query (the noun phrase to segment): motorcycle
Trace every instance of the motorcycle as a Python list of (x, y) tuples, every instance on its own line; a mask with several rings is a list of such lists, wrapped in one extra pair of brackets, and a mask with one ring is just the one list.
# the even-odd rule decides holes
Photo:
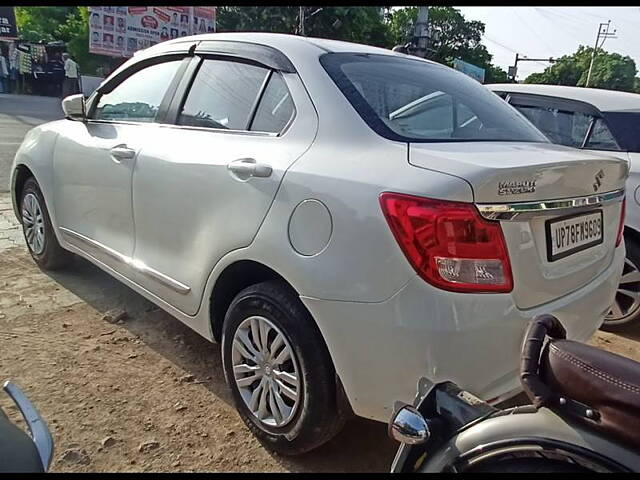
[(566, 332), (559, 320), (551, 315), (541, 315), (532, 320), (526, 332), (521, 356), (520, 371), (521, 385), (532, 403), (502, 410), (492, 406), (451, 382), (434, 383), (423, 377), (418, 381), (418, 392), (412, 405), (395, 402), (393, 416), (389, 423), (389, 435), (401, 443), (391, 468), (391, 473), (410, 472), (507, 472), (511, 473), (592, 472), (640, 472), (640, 363), (582, 343), (566, 340)]
[(3, 386), (4, 390), (14, 402), (20, 411), (25, 421), (30, 435), (12, 423), (0, 407), (0, 473), (46, 472), (50, 466), (53, 454), (54, 444), (52, 437), (47, 425), (34, 406), (20, 389), (10, 381), (6, 381)]

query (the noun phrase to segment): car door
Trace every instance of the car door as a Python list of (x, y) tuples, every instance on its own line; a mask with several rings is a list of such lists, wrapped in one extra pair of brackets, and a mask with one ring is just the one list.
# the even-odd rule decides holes
[(140, 152), (133, 177), (133, 207), (136, 224), (135, 263), (138, 270), (138, 283), (183, 312), (192, 315), (197, 312), (207, 279), (215, 264), (225, 253), (250, 245), (270, 206), (286, 170), (312, 143), (317, 126), (317, 115), (297, 74), (283, 71), (245, 59), (202, 55), (193, 60), (172, 103), (175, 126), (165, 126), (154, 142), (145, 145)]
[(129, 264), (135, 241), (131, 183), (137, 155), (144, 142), (152, 141), (156, 133), (162, 102), (173, 79), (181, 66), (183, 58), (178, 55), (133, 66), (130, 74), (121, 74), (119, 83), (100, 93), (92, 101), (86, 122), (66, 120), (56, 144), (54, 155), (54, 202), (57, 221), (65, 240), (99, 261), (128, 277), (133, 277)]

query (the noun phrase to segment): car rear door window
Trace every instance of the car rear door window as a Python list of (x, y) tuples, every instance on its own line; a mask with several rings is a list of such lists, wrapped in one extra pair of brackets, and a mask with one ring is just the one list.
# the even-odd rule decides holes
[(525, 105), (513, 104), (516, 108), (554, 143), (578, 148), (582, 146), (590, 126), (593, 116), (579, 112)]
[(268, 69), (245, 63), (224, 60), (204, 59), (197, 73), (177, 120), (178, 125), (235, 130), (247, 130), (248, 125), (252, 111), (261, 88), (269, 71)]
[(294, 105), (289, 91), (280, 73), (274, 72), (270, 78), (262, 96), (261, 100), (250, 128), (253, 131), (257, 131), (275, 133), (280, 133), (286, 126), (292, 117), (294, 112)]
[(138, 122), (156, 122), (160, 105), (171, 82), (180, 67), (181, 59), (178, 59), (148, 66), (126, 78), (110, 92), (100, 96), (92, 118), (96, 120)]

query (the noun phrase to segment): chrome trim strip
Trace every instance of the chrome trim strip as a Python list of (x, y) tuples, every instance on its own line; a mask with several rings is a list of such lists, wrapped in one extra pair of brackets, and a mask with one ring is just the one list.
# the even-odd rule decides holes
[(122, 254), (90, 238), (64, 227), (58, 227), (62, 232), (83, 242), (101, 251), (110, 257), (126, 265), (130, 266), (138, 272), (152, 278), (177, 292), (185, 295), (191, 291), (190, 287), (144, 264), (144, 262)]
[(569, 213), (579, 209), (600, 206), (621, 201), (625, 194), (625, 188), (617, 190), (589, 196), (534, 202), (518, 202), (502, 204), (477, 204), (476, 206), (483, 217), (490, 220), (500, 220), (507, 221), (516, 219), (527, 218), (548, 213), (553, 214)]
[(90, 238), (71, 230), (64, 227), (58, 227), (63, 233), (71, 236), (91, 246), (100, 250), (107, 255), (112, 258), (128, 265), (130, 258)]
[(54, 448), (54, 441), (46, 423), (30, 400), (16, 385), (9, 381), (5, 381), (3, 385), (4, 390), (14, 402), (20, 411), (26, 423), (39, 456), (43, 467), (44, 472), (47, 472), (52, 460)]

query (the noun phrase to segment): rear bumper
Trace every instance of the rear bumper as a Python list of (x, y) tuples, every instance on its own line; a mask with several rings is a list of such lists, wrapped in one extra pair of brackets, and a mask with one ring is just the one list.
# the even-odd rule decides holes
[(625, 251), (622, 246), (617, 249), (612, 264), (586, 286), (554, 301), (528, 310), (518, 310), (510, 294), (461, 294), (439, 290), (429, 285), (417, 276), (389, 300), (378, 303), (364, 303), (331, 301), (300, 297), (316, 320), (326, 342), (352, 408), (357, 415), (385, 422), (390, 418), (394, 401), (411, 402), (416, 394), (416, 383), (421, 376), (426, 376), (435, 382), (452, 381), (481, 398), (507, 397), (519, 389), (518, 369), (521, 346), (528, 321), (536, 315), (550, 313), (558, 317), (565, 327), (571, 339), (585, 341), (599, 328), (613, 300), (623, 266)]

